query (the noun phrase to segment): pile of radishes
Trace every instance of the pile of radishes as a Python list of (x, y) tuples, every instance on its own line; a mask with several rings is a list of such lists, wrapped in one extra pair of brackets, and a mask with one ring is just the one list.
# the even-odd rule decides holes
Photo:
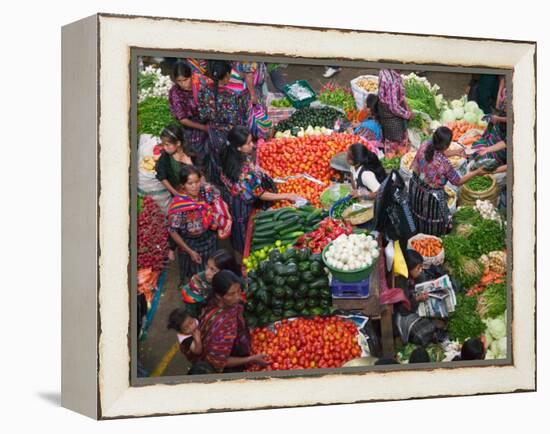
[(325, 253), (325, 261), (327, 265), (337, 270), (344, 271), (354, 271), (370, 267), (379, 256), (379, 250), (377, 241), (372, 236), (364, 234), (352, 234), (348, 235), (344, 234), (334, 240)]
[(146, 268), (150, 268), (154, 271), (161, 271), (164, 267), (167, 256), (168, 248), (168, 234), (166, 217), (156, 203), (150, 196), (146, 196), (143, 201), (143, 209), (138, 217), (138, 224), (137, 245), (138, 255), (137, 260), (139, 269)]

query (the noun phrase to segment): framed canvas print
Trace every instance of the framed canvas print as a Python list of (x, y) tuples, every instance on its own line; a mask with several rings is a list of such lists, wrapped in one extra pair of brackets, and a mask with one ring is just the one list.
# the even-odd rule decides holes
[(62, 406), (99, 419), (531, 391), (536, 390), (535, 317), (536, 43), (498, 40), (99, 14), (65, 26), (62, 32), (62, 167), (63, 199), (62, 282)]

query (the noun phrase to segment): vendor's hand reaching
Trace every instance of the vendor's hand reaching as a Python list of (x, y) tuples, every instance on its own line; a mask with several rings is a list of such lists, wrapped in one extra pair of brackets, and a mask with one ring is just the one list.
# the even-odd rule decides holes
[(483, 157), (481, 156), (485, 156), (488, 152), (487, 148), (483, 148), (477, 151), (476, 152), (477, 155)]
[(266, 366), (270, 364), (267, 360), (267, 355), (263, 354), (257, 354), (249, 357), (249, 363), (253, 364), (257, 364), (261, 366)]
[(193, 262), (197, 263), (198, 264), (202, 264), (202, 259), (201, 255), (194, 251), (193, 251), (189, 254)]
[(361, 196), (361, 195), (358, 190), (353, 190), (350, 194), (352, 198), (357, 198)]
[(487, 173), (491, 173), (488, 170), (483, 167), (480, 167), (474, 171), (475, 174), (479, 176), (489, 174)]
[(286, 195), (286, 200), (290, 201), (295, 202), (302, 198), (300, 195), (290, 193)]

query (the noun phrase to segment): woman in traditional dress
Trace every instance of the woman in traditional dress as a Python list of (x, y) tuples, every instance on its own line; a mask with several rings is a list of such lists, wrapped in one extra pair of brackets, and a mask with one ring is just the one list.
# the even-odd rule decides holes
[(221, 156), (222, 172), (221, 179), (225, 187), (224, 197), (230, 207), (233, 223), (231, 238), (232, 245), (236, 252), (243, 254), (244, 246), (244, 240), (249, 217), (254, 207), (261, 207), (262, 203), (281, 200), (296, 201), (301, 197), (295, 194), (283, 194), (268, 190), (269, 185), (273, 183), (270, 177), (258, 166), (252, 160), (252, 154), (254, 147), (253, 139), (246, 128), (241, 126), (233, 128), (228, 135), (228, 141)]
[(169, 92), (169, 100), (170, 110), (172, 114), (181, 124), (184, 128), (184, 136), (186, 145), (195, 152), (197, 159), (197, 164), (202, 170), (207, 151), (206, 144), (208, 136), (208, 125), (201, 121), (198, 108), (198, 103), (194, 96), (193, 86), (198, 86), (198, 78), (186, 61), (177, 61), (174, 66), (171, 77), (174, 84)]
[(266, 356), (262, 354), (251, 355), (251, 339), (248, 327), (243, 315), (242, 294), (241, 280), (232, 272), (228, 270), (224, 270), (217, 273), (212, 280), (213, 294), (201, 318), (199, 327), (201, 332), (202, 353), (198, 357), (191, 352), (187, 355), (194, 365), (190, 372), (208, 372), (217, 373), (242, 371), (247, 365), (254, 364), (267, 365)]
[(379, 89), (378, 93), (379, 101), (378, 107), (379, 113), (379, 121), (382, 128), (384, 140), (384, 146), (386, 157), (400, 156), (407, 152), (408, 146), (407, 121), (412, 118), (412, 113), (405, 100), (405, 92), (403, 80), (399, 73), (394, 70), (382, 69), (379, 73)]
[(184, 166), (181, 170), (181, 182), (177, 193), (174, 197), (168, 213), (169, 228), (171, 237), (179, 248), (178, 255), (181, 282), (204, 270), (208, 258), (213, 254), (217, 247), (217, 240), (216, 233), (220, 224), (213, 209), (213, 204), (220, 196), (220, 192), (208, 184), (201, 182), (201, 174), (197, 167), (191, 166)]
[(232, 67), (229, 61), (208, 61), (207, 76), (200, 77), (200, 82), (197, 88), (197, 95), (198, 107), (201, 123), (208, 124), (208, 152), (206, 165), (207, 181), (219, 184), (220, 166), (220, 153), (227, 140), (227, 133), (236, 125), (246, 125), (247, 119), (247, 109), (246, 100), (241, 93), (236, 92), (227, 86), (231, 77)]
[(375, 199), (380, 185), (386, 177), (386, 173), (377, 156), (364, 145), (360, 143), (357, 143), (349, 146), (347, 153), (347, 161), (350, 167), (352, 178), (352, 188), (353, 186), (352, 196), (357, 197), (363, 197), (367, 199)]
[(452, 138), (452, 131), (446, 127), (440, 127), (434, 133), (431, 139), (421, 145), (416, 155), (412, 165), (413, 174), (409, 186), (409, 199), (414, 220), (418, 232), (438, 236), (446, 233), (451, 218), (447, 202), (447, 196), (444, 190), (447, 181), (457, 186), (464, 184), (473, 177), (487, 173), (483, 168), (479, 168), (460, 177), (453, 167), (448, 158), (455, 155), (462, 155), (463, 150), (452, 151), (448, 149)]
[(382, 146), (383, 139), (382, 128), (380, 124), (379, 103), (379, 99), (377, 95), (373, 94), (369, 94), (366, 101), (366, 105), (368, 110), (367, 118), (356, 127), (353, 133), (362, 137), (369, 141), (377, 142), (377, 146)]

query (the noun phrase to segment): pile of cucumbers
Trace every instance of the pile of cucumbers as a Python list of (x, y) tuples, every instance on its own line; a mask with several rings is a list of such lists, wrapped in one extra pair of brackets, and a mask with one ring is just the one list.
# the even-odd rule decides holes
[(325, 270), (321, 254), (312, 254), (308, 248), (297, 249), (291, 248), (282, 253), (277, 248), (269, 252), (268, 259), (261, 262), (256, 270), (249, 271), (246, 278), (247, 288), (247, 301), (245, 312), (247, 323), (250, 328), (267, 325), (285, 318), (304, 317), (319, 315), (331, 315), (334, 311), (328, 277)]
[(321, 220), (327, 216), (326, 211), (307, 205), (299, 208), (287, 207), (274, 210), (267, 210), (259, 212), (254, 218), (253, 234), (251, 242), (250, 252), (256, 251), (268, 246), (272, 246), (279, 240), (281, 245), (295, 244), (299, 237), (316, 229)]

